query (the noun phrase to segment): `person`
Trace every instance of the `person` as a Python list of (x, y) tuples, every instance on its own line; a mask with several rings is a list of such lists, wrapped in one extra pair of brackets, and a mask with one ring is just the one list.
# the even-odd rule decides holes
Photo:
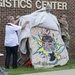
[(13, 55), (13, 59), (12, 64), (13, 69), (16, 68), (17, 68), (17, 64), (18, 52), (17, 53), (18, 49), (18, 43), (19, 45), (18, 40), (18, 36), (16, 32), (20, 30), (23, 30), (25, 27), (29, 22), (30, 21), (26, 21), (22, 26), (15, 25), (19, 22), (19, 18), (15, 20), (14, 16), (8, 16), (7, 20), (8, 18), (8, 22), (5, 27), (5, 38), (4, 45), (6, 49), (6, 53), (5, 64), (5, 68), (9, 68), (10, 62), (11, 53)]
[(52, 10), (50, 5), (46, 5), (46, 12), (49, 13), (53, 13), (53, 10)]
[(50, 5), (46, 5), (46, 12), (49, 13), (49, 17), (51, 13), (51, 17), (53, 20), (57, 25), (60, 32), (61, 32), (61, 30), (60, 25), (58, 21), (57, 16), (56, 17), (53, 13), (53, 10), (52, 10)]
[(69, 45), (70, 37), (69, 32), (67, 18), (66, 20), (67, 16), (64, 14), (62, 15), (61, 15), (59, 20), (61, 31), (61, 35), (63, 40), (65, 44), (67, 49), (69, 49)]

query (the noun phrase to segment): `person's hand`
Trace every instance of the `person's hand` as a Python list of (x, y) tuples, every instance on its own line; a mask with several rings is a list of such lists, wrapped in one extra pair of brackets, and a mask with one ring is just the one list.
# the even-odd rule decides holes
[(28, 24), (29, 22), (30, 21), (26, 21), (25, 24)]
[(16, 19), (19, 19), (20, 17), (20, 15), (16, 16)]
[(29, 22), (30, 21), (25, 21), (25, 22), (22, 26), (22, 31), (25, 27)]

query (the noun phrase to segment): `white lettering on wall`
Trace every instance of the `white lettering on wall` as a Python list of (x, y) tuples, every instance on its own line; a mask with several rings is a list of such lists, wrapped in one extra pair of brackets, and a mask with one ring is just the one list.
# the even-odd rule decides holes
[(6, 7), (11, 7), (12, 6), (11, 1), (12, 0), (7, 1), (9, 0), (6, 0)]
[(2, 7), (2, 0), (0, 0), (0, 7)]
[(35, 3), (36, 8), (40, 9), (42, 6), (41, 5), (41, 1), (39, 0), (37, 0)]
[(67, 3), (65, 2), (53, 1), (45, 1), (37, 0), (35, 4), (38, 9), (39, 9), (46, 6), (46, 5), (50, 5), (51, 9), (55, 9), (62, 10), (67, 10)]
[(31, 0), (27, 0), (27, 8), (32, 8), (32, 1)]
[[(39, 9), (43, 7), (46, 7), (46, 5), (50, 5), (51, 9), (62, 10), (67, 10), (67, 3), (66, 2), (54, 1), (48, 1), (44, 0), (46, 1), (36, 0), (35, 3), (36, 4), (31, 4), (33, 3), (32, 0), (0, 0), (0, 7), (12, 7), (17, 8), (15, 7), (20, 8), (28, 8), (37, 7), (35, 8)], [(33, 5), (35, 6), (32, 6)]]
[(64, 2), (62, 4), (63, 9), (67, 10), (67, 4), (68, 3)]
[(20, 3), (20, 7), (22, 8), (26, 8), (26, 5), (22, 3), (26, 3), (26, 1), (25, 0), (21, 0)]

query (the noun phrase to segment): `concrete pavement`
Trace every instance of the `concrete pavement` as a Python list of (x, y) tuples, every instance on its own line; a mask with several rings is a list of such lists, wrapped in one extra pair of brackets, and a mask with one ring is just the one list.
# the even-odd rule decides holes
[(75, 69), (71, 69), (67, 70), (64, 70), (56, 71), (44, 72), (37, 73), (25, 74), (21, 74), (24, 75), (75, 75)]

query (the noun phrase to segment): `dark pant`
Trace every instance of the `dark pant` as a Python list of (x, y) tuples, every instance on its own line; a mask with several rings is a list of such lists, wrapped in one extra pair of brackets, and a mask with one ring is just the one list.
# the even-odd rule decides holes
[(18, 52), (18, 46), (13, 46), (15, 47), (5, 47), (6, 49), (6, 53), (5, 66), (7, 68), (9, 68), (10, 62), (10, 58), (12, 53), (13, 58), (12, 65), (13, 68), (15, 68), (17, 67), (17, 62), (18, 54), (17, 50)]

